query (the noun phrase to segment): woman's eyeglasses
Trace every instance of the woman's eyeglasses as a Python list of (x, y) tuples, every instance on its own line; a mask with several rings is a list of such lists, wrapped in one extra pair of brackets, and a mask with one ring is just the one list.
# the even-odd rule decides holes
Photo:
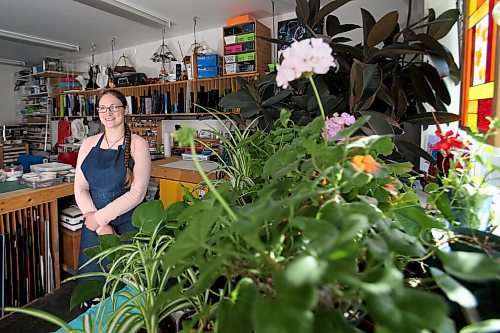
[(112, 105), (108, 107), (104, 106), (99, 106), (97, 109), (99, 113), (104, 113), (109, 111), (115, 113), (113, 112), (118, 112), (120, 109), (121, 108), (125, 106), (120, 106)]

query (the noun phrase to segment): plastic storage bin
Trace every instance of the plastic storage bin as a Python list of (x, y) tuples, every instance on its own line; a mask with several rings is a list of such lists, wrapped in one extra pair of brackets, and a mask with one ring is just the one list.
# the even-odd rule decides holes
[(253, 63), (242, 63), (244, 64), (240, 64), (239, 68), (239, 72), (249, 72), (254, 71), (254, 67), (255, 67)]
[(231, 74), (238, 73), (239, 71), (239, 64), (237, 63), (231, 63), (229, 64), (225, 64), (225, 73), (227, 74)]
[(254, 51), (255, 47), (255, 42), (253, 41), (249, 41), (251, 42), (244, 42), (242, 46), (243, 47), (242, 51)]
[(233, 44), (235, 45), (225, 46), (224, 49), (225, 53), (229, 54), (233, 53), (237, 53), (243, 51), (243, 44)]
[(30, 167), (32, 172), (38, 173), (43, 172), (49, 172), (51, 171), (55, 172), (59, 171), (68, 170), (72, 168), (71, 164), (67, 164), (56, 162), (52, 162), (48, 163), (31, 165)]
[(251, 61), (255, 60), (255, 52), (251, 52), (249, 53), (245, 53), (237, 55), (237, 61), (240, 62), (247, 61)]
[(218, 55), (216, 54), (207, 54), (205, 55), (198, 55), (196, 61), (198, 68), (201, 67), (216, 67), (218, 64)]
[(255, 26), (253, 22), (252, 23), (248, 23), (244, 25), (243, 26), (243, 31), (246, 32), (254, 32), (255, 30), (254, 26)]
[(26, 173), (30, 172), (30, 166), (32, 165), (41, 164), (48, 161), (47, 157), (41, 156), (22, 154), (21, 153), (18, 157), (18, 161), (21, 165), (22, 163), (24, 173)]
[(231, 35), (229, 36), (225, 36), (224, 39), (225, 43), (228, 44), (232, 44), (236, 43), (237, 36)]
[(198, 67), (198, 78), (213, 78), (218, 76), (218, 67), (216, 66), (212, 67)]
[(255, 37), (255, 34), (253, 33), (249, 33), (245, 34), (236, 36), (236, 42), (245, 42), (254, 41)]
[(237, 57), (239, 56), (235, 55), (227, 55), (223, 57), (225, 58), (224, 59), (226, 63), (232, 63), (237, 61)]

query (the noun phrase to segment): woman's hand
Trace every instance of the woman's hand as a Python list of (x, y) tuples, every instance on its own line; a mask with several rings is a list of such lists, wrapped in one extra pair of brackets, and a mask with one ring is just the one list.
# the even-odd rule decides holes
[(83, 214), (83, 216), (85, 219), (85, 225), (88, 229), (92, 231), (96, 231), (100, 226), (94, 216), (94, 212), (91, 212)]
[(98, 235), (102, 235), (115, 234), (114, 228), (112, 226), (108, 225), (105, 226), (97, 228), (96, 232)]

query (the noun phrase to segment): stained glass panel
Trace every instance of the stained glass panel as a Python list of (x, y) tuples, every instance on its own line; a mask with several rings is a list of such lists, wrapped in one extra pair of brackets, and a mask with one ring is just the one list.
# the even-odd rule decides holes
[(492, 115), (492, 99), (489, 99), (485, 100), (480, 100), (478, 103), (478, 112), (477, 127), (481, 130), (488, 130), (489, 126), (489, 121), (485, 118), (487, 117), (491, 117)]
[(473, 78), (473, 86), (477, 86), (486, 82), (486, 75), (488, 55), (488, 41), (489, 15), (487, 15), (476, 24), (475, 33), (474, 61)]

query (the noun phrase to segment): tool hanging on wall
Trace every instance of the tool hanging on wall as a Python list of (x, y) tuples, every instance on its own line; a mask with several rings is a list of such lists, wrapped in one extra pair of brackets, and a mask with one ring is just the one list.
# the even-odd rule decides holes
[(106, 73), (108, 77), (108, 88), (115, 88), (114, 79), (114, 72), (112, 66), (113, 63), (114, 65), (114, 54), (115, 38), (112, 38), (111, 41), (111, 55), (112, 59), (111, 59), (111, 64), (107, 65), (106, 69)]
[(91, 58), (91, 63), (89, 66), (88, 75), (89, 73), (89, 80), (86, 86), (87, 89), (96, 89), (97, 87), (97, 83), (96, 83), (98, 72), (99, 74), (99, 66), (95, 64), (95, 60), (94, 55), (95, 57), (96, 44), (92, 42), (90, 49), (92, 53)]

